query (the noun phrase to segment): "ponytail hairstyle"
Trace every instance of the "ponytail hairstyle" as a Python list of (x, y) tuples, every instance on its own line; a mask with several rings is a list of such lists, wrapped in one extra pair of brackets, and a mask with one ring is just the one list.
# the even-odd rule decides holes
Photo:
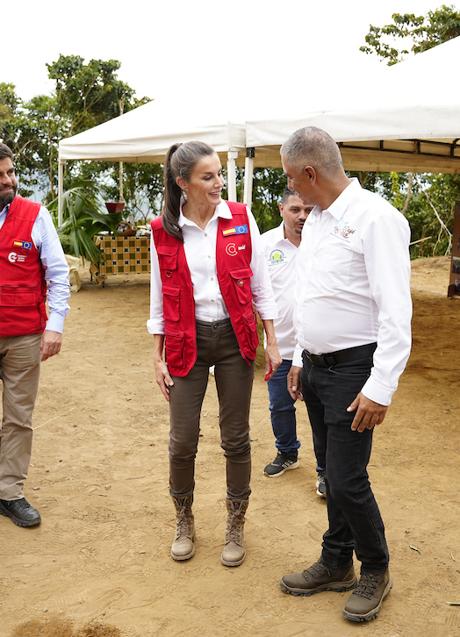
[(211, 147), (203, 142), (195, 141), (173, 144), (169, 149), (166, 155), (164, 166), (164, 199), (162, 215), (163, 217), (163, 227), (166, 232), (177, 239), (183, 242), (182, 230), (178, 224), (182, 192), (176, 181), (179, 176), (188, 182), (195, 166), (201, 158), (214, 154), (216, 152)]

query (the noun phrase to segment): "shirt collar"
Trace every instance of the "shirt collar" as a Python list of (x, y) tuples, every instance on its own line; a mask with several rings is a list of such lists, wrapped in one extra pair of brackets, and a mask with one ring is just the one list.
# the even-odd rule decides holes
[[(226, 219), (231, 219), (232, 215), (226, 201), (222, 200), (217, 206), (213, 216), (210, 220), (210, 222), (220, 217)], [(183, 214), (182, 209), (185, 200), (181, 200), (179, 217), (178, 224), (181, 228), (185, 225), (192, 226), (196, 227), (196, 224), (190, 220)]]
[(9, 208), (10, 204), (7, 204), (0, 212), (0, 216), (4, 213), (8, 213)]
[(355, 197), (358, 191), (362, 189), (358, 179), (352, 178), (350, 183), (348, 185), (327, 209), (322, 210), (327, 211), (337, 220), (340, 220), (345, 213), (351, 200)]

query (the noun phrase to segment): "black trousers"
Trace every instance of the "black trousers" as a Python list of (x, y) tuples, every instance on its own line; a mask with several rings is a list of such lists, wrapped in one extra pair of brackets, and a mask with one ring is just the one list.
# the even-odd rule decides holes
[(326, 432), (326, 459), (327, 508), (329, 527), (323, 537), (322, 561), (331, 567), (343, 566), (351, 564), (354, 550), (361, 563), (363, 571), (376, 572), (385, 570), (388, 566), (389, 556), (383, 521), (370, 485), (367, 468), (371, 452), (373, 431), (367, 429), (361, 433), (350, 429), (355, 414), (346, 411), (369, 377), (373, 362), (371, 356), (348, 363), (337, 364), (328, 368), (313, 366), (304, 354), (301, 380), (303, 393), (312, 427)]

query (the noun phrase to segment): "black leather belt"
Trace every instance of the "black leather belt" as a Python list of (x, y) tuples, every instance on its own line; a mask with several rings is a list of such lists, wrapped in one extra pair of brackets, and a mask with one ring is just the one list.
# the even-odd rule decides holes
[(329, 368), (339, 364), (351, 362), (364, 358), (372, 356), (377, 346), (377, 343), (372, 343), (345, 349), (325, 354), (313, 354), (304, 349), (301, 356), (304, 357), (314, 366), (326, 368)]

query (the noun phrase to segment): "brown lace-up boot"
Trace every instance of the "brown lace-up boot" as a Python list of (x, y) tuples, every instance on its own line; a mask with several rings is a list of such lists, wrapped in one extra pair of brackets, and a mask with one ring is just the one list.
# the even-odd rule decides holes
[(221, 561), (223, 565), (231, 567), (240, 565), (245, 560), (246, 552), (244, 545), (244, 534), (243, 532), (245, 519), (245, 515), (248, 505), (248, 500), (234, 500), (226, 499), (226, 505), (228, 514), (224, 548), (221, 555)]
[(175, 538), (171, 547), (171, 557), (177, 561), (182, 561), (190, 559), (195, 554), (195, 539), (194, 518), (192, 512), (192, 508), (193, 496), (179, 497), (172, 497), (176, 511), (176, 529)]

